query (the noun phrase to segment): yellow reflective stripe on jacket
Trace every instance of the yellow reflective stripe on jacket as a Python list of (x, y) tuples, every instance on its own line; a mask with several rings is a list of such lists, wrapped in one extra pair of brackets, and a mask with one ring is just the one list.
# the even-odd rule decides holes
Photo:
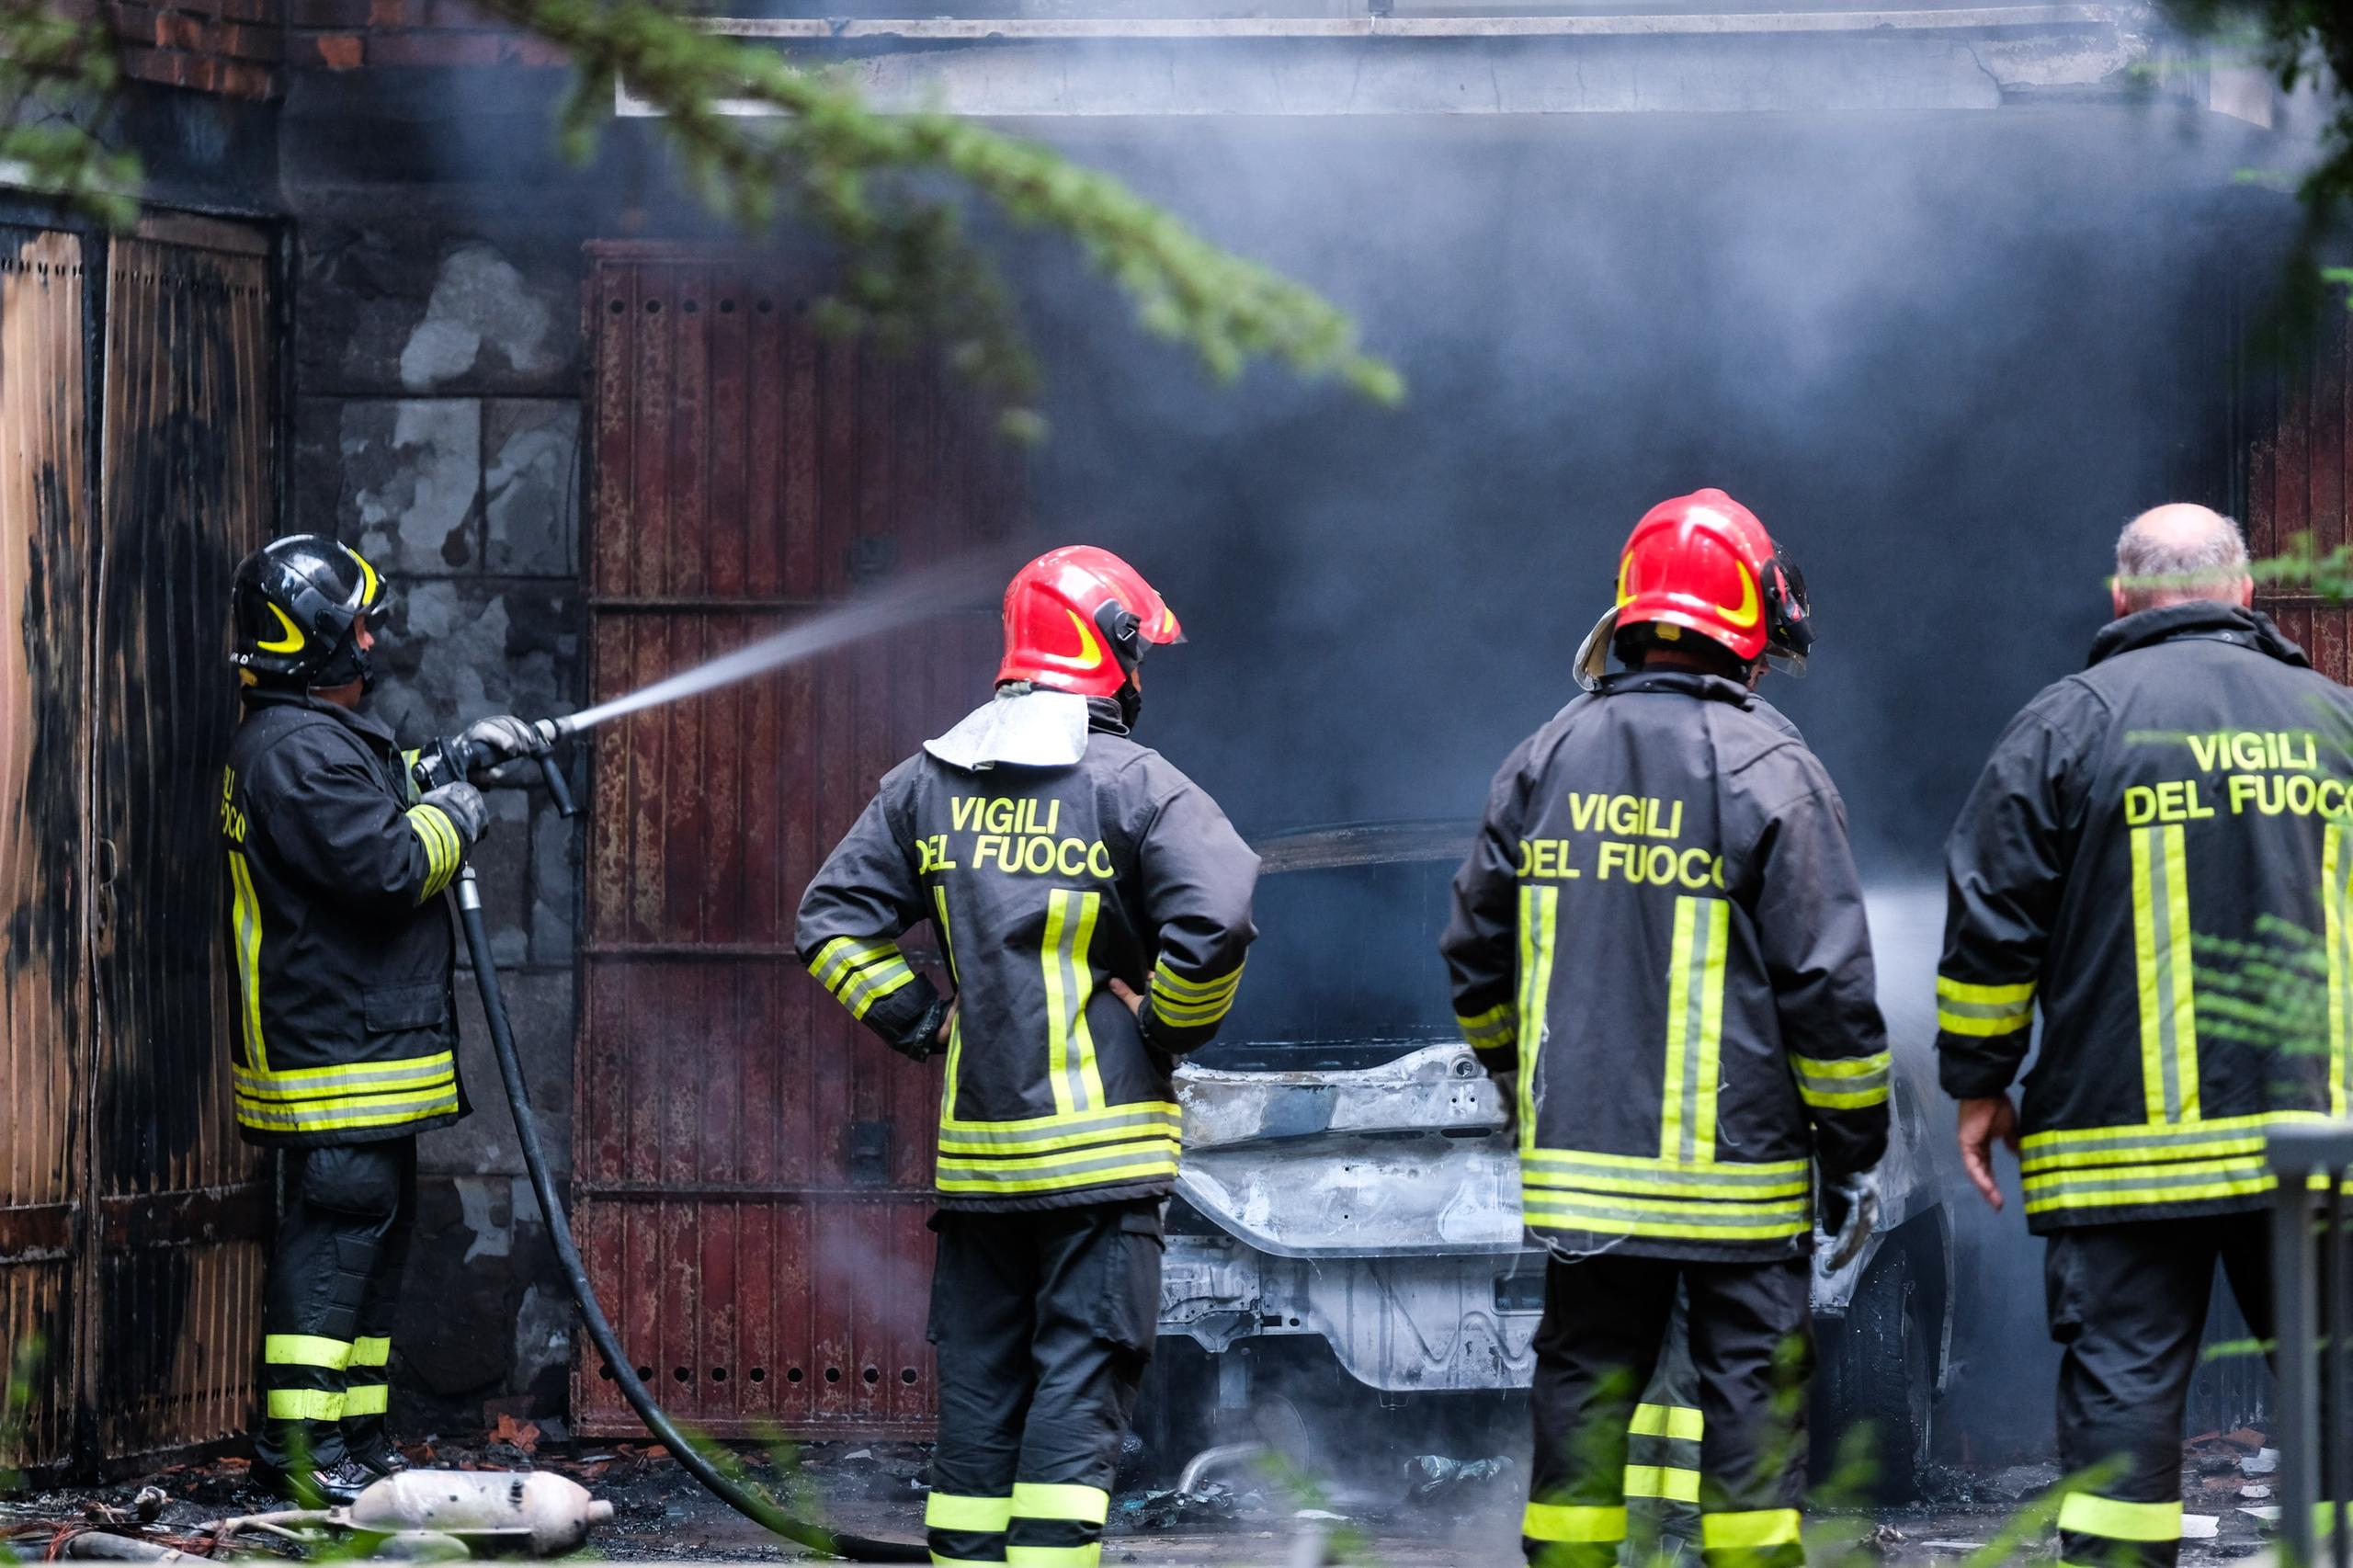
[(941, 1153), (1002, 1154), (1030, 1153), (1149, 1134), (1176, 1138), (1182, 1133), (1180, 1108), (1169, 1102), (1142, 1102), (1099, 1111), (1058, 1115), (1011, 1123), (942, 1123), (938, 1144)]
[(2290, 1110), (2222, 1119), (2174, 1127), (2144, 1126), (2049, 1130), (2023, 1139), (2020, 1165), (2028, 1211), (2196, 1202), (2261, 1196), (2276, 1186), (2263, 1158), (2268, 1131), (2277, 1127), (2326, 1122), (2325, 1112)]
[(242, 1125), (260, 1131), (300, 1133), (393, 1125), (456, 1112), (459, 1100), (453, 1053), (445, 1051), (426, 1057), (266, 1073), (234, 1066), (232, 1075), (237, 1118)]
[(1627, 1511), (1623, 1506), (1591, 1506), (1529, 1502), (1523, 1514), (1522, 1535), (1530, 1540), (1563, 1543), (1611, 1543), (1625, 1540)]
[(1107, 1520), (1110, 1494), (1102, 1489), (1084, 1484), (1016, 1483), (1010, 1503), (1010, 1514), (1015, 1517), (1042, 1520), (1063, 1520), (1099, 1525)]
[(915, 974), (893, 939), (837, 937), (823, 946), (809, 965), (810, 973), (857, 1018), (862, 1020), (876, 1002), (912, 983)]
[(2021, 1165), (2029, 1170), (2068, 1165), (2116, 1163), (2157, 1156), (2191, 1158), (2261, 1151), (2267, 1131), (2276, 1126), (2325, 1122), (2326, 1115), (2313, 1110), (2284, 1110), (2211, 1119), (2179, 1128), (2135, 1124), (2106, 1127), (2050, 1129), (2025, 1136), (2021, 1144)]
[(1624, 1467), (1622, 1491), (1630, 1498), (1659, 1499), (1689, 1504), (1699, 1501), (1700, 1478), (1699, 1471), (1678, 1467), (1631, 1465)]
[(1688, 1165), (1658, 1159), (1613, 1157), (1531, 1149), (1521, 1155), (1523, 1187), (1683, 1199), (1717, 1198), (1750, 1200), (1807, 1196), (1812, 1190), (1812, 1173), (1808, 1161), (1784, 1162), (1746, 1165), (1729, 1162), (1706, 1162)]
[[(1519, 892), (1519, 989), (1518, 1013), (1523, 1038), (1533, 1051), (1540, 1051), (1545, 1039), (1550, 987), (1556, 945), (1559, 892), (1556, 887), (1522, 883)], [(1522, 1062), (1516, 1085), (1519, 1102), (1518, 1123), (1523, 1152), (1536, 1148), (1536, 1092), (1540, 1063), (1532, 1060)]]
[(1800, 1511), (1793, 1508), (1703, 1514), (1701, 1524), (1702, 1550), (1749, 1549), (1798, 1544), (1802, 1540)]
[(2187, 885), (2185, 829), (2177, 824), (2133, 829), (2131, 834), (2135, 951), (2140, 1004), (2143, 1088), (2148, 1121), (2154, 1125), (2197, 1121), (2200, 1115), (2194, 998), (2194, 964)]
[(1815, 1059), (1791, 1053), (1790, 1060), (1802, 1099), (1810, 1107), (1833, 1109), (1861, 1108), (1885, 1103), (1889, 1096), (1891, 1053), (1882, 1051), (1859, 1059)]
[(391, 1125), (452, 1113), (460, 1108), (453, 1054), (445, 1051), (423, 1058), (301, 1070), (280, 1074), (256, 1074), (239, 1067), (233, 1071), (236, 1112), (241, 1124), (261, 1131), (301, 1133)]
[(1699, 1409), (1639, 1403), (1628, 1428), (1630, 1437), (1662, 1437), (1683, 1441), (1699, 1441), (1704, 1437), (1704, 1416)]
[(1101, 1544), (1097, 1541), (1077, 1546), (1044, 1546), (1007, 1542), (1005, 1568), (1097, 1568), (1101, 1561)]
[(240, 988), (240, 1017), (247, 1064), (256, 1071), (267, 1071), (267, 1056), (263, 1039), (260, 1002), (261, 986), (260, 958), (262, 918), (249, 865), (242, 851), (232, 850), (227, 857), (233, 892), (233, 921)]
[(272, 1334), (265, 1335), (264, 1362), (269, 1365), (291, 1365), (342, 1370), (349, 1365), (354, 1348), (352, 1343), (317, 1335)]
[(308, 1389), (271, 1389), (267, 1395), (267, 1414), (270, 1419), (331, 1422), (340, 1420), (345, 1411), (345, 1396), (342, 1392)]
[(259, 1099), (301, 1100), (323, 1098), (363, 1091), (381, 1092), (391, 1088), (409, 1088), (454, 1075), (454, 1053), (447, 1051), (423, 1057), (293, 1070), (280, 1073), (258, 1073), (240, 1067), (232, 1070), (237, 1094)]
[(382, 1367), (388, 1365), (392, 1341), (388, 1336), (362, 1336), (356, 1337), (352, 1345), (349, 1365), (354, 1368)]
[(1503, 1004), (1473, 1017), (1456, 1016), (1456, 1023), (1465, 1043), (1476, 1051), (1492, 1051), (1507, 1049), (1517, 1042), (1517, 1018), (1510, 1004)]
[(2325, 828), (2322, 889), (2326, 963), (2326, 1000), (2328, 1022), (2330, 1109), (2333, 1116), (2345, 1117), (2348, 1108), (2348, 1086), (2353, 1081), (2353, 999), (2348, 999), (2348, 989), (2353, 989), (2353, 890), (2347, 887), (2353, 877), (2353, 855), (2347, 854), (2344, 825), (2333, 822)]
[(344, 1394), (343, 1415), (347, 1417), (387, 1414), (389, 1407), (389, 1385), (380, 1383), (348, 1385)]
[(427, 876), (418, 897), (421, 903), (449, 887), (463, 861), (462, 842), (449, 816), (438, 806), (421, 802), (407, 809), (404, 817), (425, 850), (427, 861)]
[(2259, 1155), (2234, 1159), (2167, 1163), (2162, 1165), (2075, 1168), (2025, 1177), (2022, 1184), (2029, 1215), (2063, 1209), (2183, 1203), (2259, 1196), (2273, 1190), (2277, 1180)]
[(1102, 895), (1058, 889), (1051, 892), (1040, 956), (1048, 1028), (1048, 1067), (1057, 1113), (1068, 1113), (1099, 1107), (1105, 1102), (1086, 1008), (1096, 983), (1089, 955)]
[(2120, 1540), (2144, 1542), (2167, 1542), (2180, 1540), (2183, 1506), (2180, 1501), (2151, 1503), (2117, 1500), (2077, 1491), (2063, 1498), (2058, 1522), (2061, 1530)]
[(1597, 1234), (1702, 1240), (1742, 1241), (1779, 1239), (1805, 1233), (1811, 1223), (1810, 1210), (1804, 1198), (1768, 1203), (1710, 1201), (1676, 1202), (1623, 1196), (1599, 1197), (1523, 1188), (1523, 1221), (1533, 1228)]
[(1718, 1096), (1721, 1081), (1722, 1017), (1730, 905), (1727, 900), (1684, 895), (1677, 897), (1672, 949), (1667, 979), (1665, 1051), (1660, 1150), (1663, 1157), (1687, 1164), (1712, 1157), (1715, 1150)]
[(1996, 985), (1972, 983), (1939, 976), (1937, 980), (1939, 1028), (1950, 1034), (1990, 1039), (2020, 1031), (2031, 1027), (2036, 984), (2032, 982)]
[(1239, 967), (1226, 975), (1209, 982), (1180, 976), (1168, 967), (1165, 960), (1155, 964), (1149, 983), (1155, 1016), (1181, 1028), (1197, 1028), (1219, 1023), (1230, 1011), (1244, 973)]
[(937, 1162), (937, 1185), (943, 1193), (1030, 1193), (1112, 1185), (1175, 1176), (1178, 1167), (1179, 1143), (1173, 1136), (1103, 1144), (1052, 1154), (980, 1160), (942, 1155)]
[(933, 1492), (926, 1500), (924, 1521), (928, 1528), (975, 1533), (1002, 1533), (1006, 1529), (1012, 1512), (1011, 1496), (985, 1497)]

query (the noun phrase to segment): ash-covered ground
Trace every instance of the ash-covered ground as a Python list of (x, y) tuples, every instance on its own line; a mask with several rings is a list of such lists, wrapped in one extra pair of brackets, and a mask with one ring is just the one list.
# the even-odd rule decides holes
[[(1123, 1565), (1222, 1563), (1304, 1568), (1320, 1562), (1491, 1568), (1518, 1562), (1517, 1527), (1526, 1477), (1509, 1459), (1431, 1457), (1403, 1469), (1392, 1485), (1361, 1483), (1333, 1490), (1245, 1468), (1226, 1471), (1189, 1496), (1142, 1483), (1122, 1492), (1113, 1504), (1105, 1562)], [(616, 1521), (594, 1535), (591, 1554), (619, 1561), (803, 1562), (809, 1554), (769, 1536), (706, 1494), (660, 1450), (643, 1444), (551, 1441), (535, 1427), (504, 1422), (497, 1441), (415, 1443), (408, 1450), (415, 1462), (459, 1469), (540, 1468), (566, 1475), (616, 1506)], [(48, 1491), (0, 1504), (0, 1541), (24, 1559), (49, 1556), (74, 1532), (95, 1528), (202, 1552), (207, 1522), (276, 1506), (250, 1483), (243, 1460), (172, 1468), (92, 1489)], [(2029, 1465), (1985, 1471), (1938, 1470), (1925, 1506), (1813, 1513), (1808, 1523), (1813, 1562), (1956, 1563), (2002, 1538), (2060, 1479), (2055, 1467)], [(774, 1456), (746, 1453), (748, 1470), (835, 1528), (883, 1538), (918, 1539), (926, 1477), (926, 1451), (920, 1444), (809, 1444), (782, 1467)], [(2252, 1557), (2267, 1548), (2278, 1460), (2256, 1431), (2196, 1437), (2184, 1449), (2188, 1528), (2181, 1562), (2192, 1568)], [(2052, 1562), (2057, 1543), (2048, 1528), (2028, 1528), (2019, 1535), (2016, 1561)]]

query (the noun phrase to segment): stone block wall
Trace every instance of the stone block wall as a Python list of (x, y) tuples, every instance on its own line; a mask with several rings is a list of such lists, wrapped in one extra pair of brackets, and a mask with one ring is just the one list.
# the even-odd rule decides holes
[[(493, 712), (540, 717), (575, 709), (585, 688), (579, 572), (582, 497), (578, 241), (494, 233), (423, 217), (379, 222), (313, 218), (300, 223), (289, 529), (330, 532), (356, 546), (388, 574), (395, 593), (371, 708), (413, 744)], [(477, 1113), (423, 1142), (422, 1218), (395, 1353), (396, 1415), (406, 1433), (470, 1429), (501, 1410), (547, 1418), (563, 1409), (570, 1312), (528, 1185), (470, 972), (460, 973), (464, 1074)], [(536, 790), (491, 792), (492, 826), (475, 854), (503, 985), (548, 1149), (561, 1174), (568, 1169), (580, 834)]]

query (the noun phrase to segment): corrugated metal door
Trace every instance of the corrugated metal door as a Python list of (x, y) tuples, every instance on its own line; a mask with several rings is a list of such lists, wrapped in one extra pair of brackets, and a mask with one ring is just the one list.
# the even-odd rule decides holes
[(98, 1452), (113, 1460), (234, 1436), (246, 1428), (254, 1396), (261, 1274), (270, 1209), (262, 1160), (235, 1133), (222, 1046), (231, 1018), (217, 836), (221, 768), (237, 711), (227, 658), (226, 593), (236, 561), (269, 538), (275, 507), (274, 352), (268, 244), (264, 236), (225, 224), (178, 222), (109, 246), (105, 361), (95, 798), (97, 901), (92, 955), (97, 1005), (90, 1148), (97, 1243), (89, 1260), (85, 1373)]
[(84, 1031), (86, 858), (88, 552), (85, 308), (81, 241), (74, 235), (0, 227), (0, 1074), (6, 1111), (0, 1118), (0, 1469), (55, 1466), (68, 1458), (73, 1438), (74, 1277), (84, 1228), (80, 1162), (85, 1085), (77, 1047)]
[[(928, 1430), (936, 1408), (926, 1320), (928, 1196), (938, 1075), (892, 1056), (824, 996), (791, 958), (791, 919), (805, 881), (892, 764), (988, 691), (994, 620), (969, 617), (915, 630), (731, 689), (619, 722), (598, 734), (589, 843), (584, 1002), (576, 1069), (574, 1193), (585, 1254), (621, 1338), (678, 1417), (714, 1436), (914, 1434)], [(592, 356), (591, 697), (619, 695), (816, 612), (866, 577), (924, 564), (1015, 526), (1019, 472), (959, 392), (926, 363), (821, 339), (808, 317), (806, 290), (748, 264), (695, 250), (593, 246), (584, 307)], [(575, 1370), (574, 1414), (590, 1434), (636, 1429), (615, 1389), (590, 1356)]]

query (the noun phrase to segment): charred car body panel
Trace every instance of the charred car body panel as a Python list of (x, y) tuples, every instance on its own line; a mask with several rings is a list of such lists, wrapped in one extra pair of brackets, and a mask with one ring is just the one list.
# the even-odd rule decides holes
[[(1187, 1145), (1165, 1267), (1160, 1328), (1221, 1354), (1254, 1337), (1320, 1335), (1353, 1379), (1383, 1392), (1492, 1391), (1529, 1385), (1545, 1254), (1529, 1245), (1520, 1223), (1518, 1165), (1499, 1096), (1467, 1048), (1435, 1020), (1419, 1032), (1289, 1040), (1256, 1038), (1245, 1016), (1234, 1041), (1178, 1073)], [(1835, 1274), (1817, 1270), (1813, 1294), (1818, 1316), (1842, 1318), (1892, 1237), (1938, 1252), (1938, 1276), (1949, 1278), (1949, 1241), (1940, 1213), (1944, 1184), (1917, 1097), (1932, 1030), (1915, 1027), (1928, 979), (1942, 903), (1938, 889), (1872, 895), (1872, 927), (1903, 959), (1881, 967), (1881, 999), (1898, 1046), (1890, 1150), (1882, 1165), (1883, 1222), (1863, 1255)], [(1442, 881), (1470, 840), (1460, 825), (1366, 824), (1283, 836), (1260, 844), (1267, 875), (1304, 872), (1352, 878), (1359, 868), (1417, 868)], [(1331, 930), (1324, 940), (1351, 943), (1349, 962), (1394, 969), (1418, 943), (1435, 1001), (1422, 1016), (1450, 1020), (1435, 952), (1434, 900), (1425, 893), (1419, 922), (1392, 887), (1357, 903), (1369, 919), (1422, 929), (1393, 953), (1358, 929)], [(1936, 1340), (1932, 1365), (1942, 1373), (1949, 1305), (1938, 1301), (1924, 1325)]]

